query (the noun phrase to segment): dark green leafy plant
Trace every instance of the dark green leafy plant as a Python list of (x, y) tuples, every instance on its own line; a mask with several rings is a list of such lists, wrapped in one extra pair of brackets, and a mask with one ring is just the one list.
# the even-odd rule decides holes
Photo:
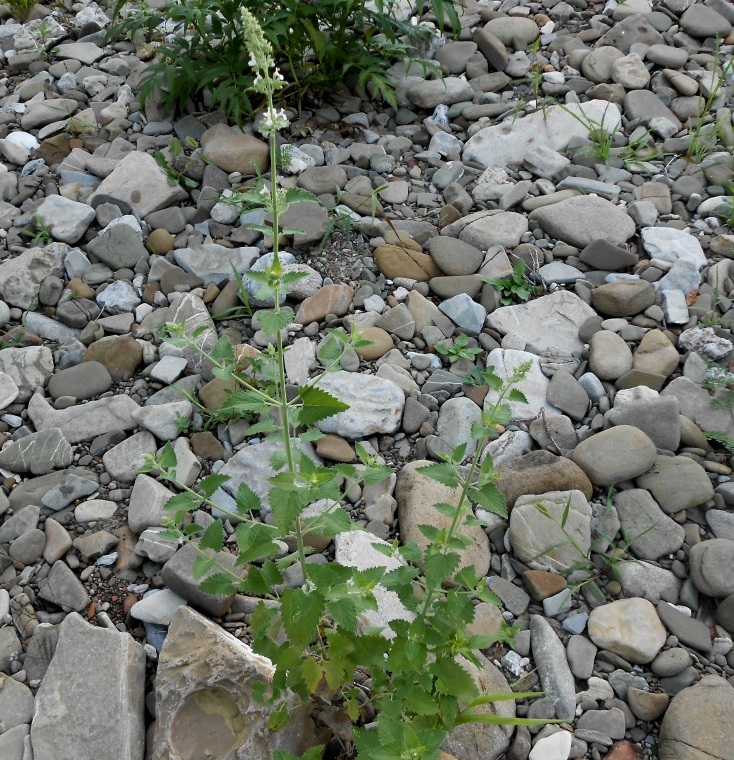
[[(198, 183), (185, 174), (196, 164), (196, 159), (190, 159), (180, 171), (175, 168), (173, 164), (180, 157), (184, 155), (184, 144), (177, 138), (171, 138), (168, 143), (168, 149), (171, 160), (169, 160), (163, 151), (156, 151), (154, 157), (157, 164), (165, 173), (167, 177), (168, 184), (172, 186), (181, 185), (189, 189), (196, 187)], [(197, 148), (198, 144), (193, 138), (189, 137), (186, 142), (190, 148)], [(198, 157), (202, 160), (206, 160), (203, 155)]]
[[(426, 42), (432, 33), (430, 26), (397, 20), (395, 13), (396, 0), (376, 0), (371, 4), (364, 0), (261, 0), (174, 0), (159, 14), (132, 12), (122, 16), (127, 0), (117, 0), (114, 10), (116, 21), (109, 38), (129, 36), (143, 28), (151, 35), (163, 21), (168, 21), (177, 29), (175, 34), (167, 36), (157, 49), (157, 59), (148, 69), (140, 90), (143, 100), (160, 91), (165, 108), (183, 108), (187, 101), (199, 99), (204, 90), (210, 91), (212, 103), (240, 123), (263, 103), (259, 98), (254, 103), (248, 90), (253, 80), (253, 72), (247, 61), (248, 50), (239, 10), (244, 6), (255, 14), (274, 50), (275, 63), (287, 76), (290, 84), (278, 95), (299, 105), (305, 95), (315, 98), (339, 88), (345, 83), (373, 88), (375, 94), (395, 106), (394, 92), (386, 72), (394, 62), (408, 57), (413, 47)], [(430, 5), (441, 29), (448, 20), (458, 35), (460, 21), (450, 0), (431, 0)], [(420, 17), (430, 4), (418, 0), (416, 12)]]
[(512, 275), (504, 278), (498, 278), (486, 280), (486, 282), (494, 287), (500, 294), (502, 305), (510, 305), (518, 301), (523, 302), (528, 301), (538, 290), (537, 286), (533, 285), (527, 278), (525, 274), (527, 267), (526, 263), (522, 258), (518, 258), (513, 268)]

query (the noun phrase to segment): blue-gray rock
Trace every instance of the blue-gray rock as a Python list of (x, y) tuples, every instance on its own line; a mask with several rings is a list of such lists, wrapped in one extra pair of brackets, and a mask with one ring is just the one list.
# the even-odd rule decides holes
[(575, 717), (575, 682), (567, 661), (564, 646), (551, 626), (542, 616), (534, 615), (530, 618), (531, 643), (533, 656), (538, 672), (543, 690), (550, 696), (555, 709), (556, 717), (566, 720), (573, 721)]

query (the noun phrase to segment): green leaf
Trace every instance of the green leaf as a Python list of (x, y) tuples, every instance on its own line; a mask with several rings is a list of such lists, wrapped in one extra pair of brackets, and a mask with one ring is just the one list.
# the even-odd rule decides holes
[(279, 750), (275, 750), (273, 756), (273, 760), (322, 760), (324, 745), (318, 745), (318, 746), (311, 748), (304, 753), (297, 756), (289, 752)]
[(199, 549), (210, 549), (216, 553), (220, 552), (223, 548), (225, 535), (223, 525), (221, 519), (215, 519), (206, 529), (199, 540)]
[(316, 636), (316, 631), (324, 611), (324, 598), (316, 592), (307, 593), (300, 589), (285, 589), (281, 595), (281, 616), (284, 628), (292, 646), (299, 650), (305, 648)]
[(196, 556), (192, 565), (192, 574), (194, 579), (198, 580), (211, 571), (216, 566), (216, 559), (212, 557), (208, 557), (204, 555), (198, 555)]
[(458, 480), (455, 468), (446, 463), (437, 463), (418, 468), (418, 472), (442, 484), (451, 488), (458, 488)]
[(280, 546), (273, 541), (277, 536), (277, 529), (262, 523), (254, 523), (252, 524), (239, 524), (236, 530), (238, 549), (237, 565), (242, 565), (275, 556), (280, 552)]
[(495, 484), (490, 482), (483, 485), (479, 488), (473, 487), (469, 487), (469, 498), (488, 511), (503, 517), (507, 517), (507, 510), (504, 496)]
[(426, 558), (424, 564), (424, 571), (426, 579), (426, 583), (428, 587), (437, 587), (450, 578), (458, 566), (460, 561), (459, 555), (454, 553), (446, 554), (429, 554)]
[(236, 496), (236, 507), (238, 514), (245, 515), (261, 511), (262, 506), (261, 499), (246, 483), (242, 482), (238, 488)]
[(433, 508), (441, 514), (445, 516), (453, 518), (456, 512), (457, 507), (448, 503), (440, 502), (433, 505)]
[(285, 194), (285, 202), (288, 204), (292, 204), (304, 202), (314, 202), (318, 203), (318, 198), (312, 193), (299, 187), (290, 187)]
[(302, 424), (309, 425), (348, 410), (349, 406), (322, 389), (311, 385), (300, 386), (298, 391), (303, 403), (300, 409), (300, 420)]
[(234, 583), (232, 578), (228, 575), (224, 573), (216, 573), (203, 580), (199, 585), (199, 590), (206, 594), (215, 595), (222, 595), (227, 596), (236, 592), (237, 588)]
[(307, 657), (301, 664), (301, 675), (310, 693), (315, 693), (320, 682), (321, 682), (323, 675), (321, 667), (317, 661), (312, 657)]
[(294, 313), (292, 309), (288, 308), (284, 308), (277, 312), (273, 311), (266, 311), (258, 312), (257, 317), (261, 328), (266, 335), (272, 336), (276, 335), (290, 324), (294, 318)]
[(211, 474), (201, 479), (198, 484), (198, 487), (206, 498), (210, 498), (222, 485), (230, 480), (229, 476), (218, 474)]
[(523, 392), (516, 388), (512, 388), (508, 393), (507, 397), (509, 401), (518, 403), (529, 404), (527, 398)]
[(173, 444), (169, 441), (164, 446), (158, 458), (158, 464), (161, 469), (175, 469), (177, 463), (177, 459)]

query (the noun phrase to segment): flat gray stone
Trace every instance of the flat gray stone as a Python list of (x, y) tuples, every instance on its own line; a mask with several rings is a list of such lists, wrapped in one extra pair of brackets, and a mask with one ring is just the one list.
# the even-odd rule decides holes
[(83, 585), (65, 562), (58, 560), (52, 567), (47, 577), (39, 582), (39, 596), (44, 599), (60, 607), (65, 611), (74, 611), (79, 612), (85, 609), (89, 603), (90, 599)]
[(36, 213), (51, 234), (53, 238), (62, 242), (72, 244), (80, 240), (95, 217), (95, 211), (86, 204), (77, 202), (59, 195), (50, 195), (45, 198), (39, 206)]
[(0, 370), (11, 378), (18, 389), (17, 400), (21, 402), (29, 401), (36, 387), (45, 387), (54, 370), (53, 354), (47, 346), (28, 346), (30, 347), (7, 348), (0, 350)]
[(50, 428), (43, 431), (26, 436), (12, 443), (0, 452), (0, 466), (13, 472), (23, 473), (31, 471), (31, 465), (35, 462), (51, 462), (55, 468), (68, 467), (73, 461), (73, 453), (72, 448), (58, 428)]
[(94, 255), (102, 262), (115, 270), (122, 268), (134, 268), (140, 260), (145, 260), (149, 259), (149, 254), (142, 241), (139, 233), (128, 224), (117, 224), (106, 229), (103, 233), (92, 240), (87, 246), (87, 250)]
[(25, 685), (4, 674), (0, 673), (0, 722), (5, 732), (16, 727), (29, 723), (33, 715), (34, 709), (34, 696), (30, 689)]
[(589, 195), (571, 198), (533, 210), (529, 217), (530, 223), (535, 222), (549, 235), (579, 248), (583, 248), (602, 236), (609, 242), (616, 245), (623, 244), (635, 234), (636, 227), (634, 222), (624, 209), (598, 196)]
[(188, 194), (177, 184), (173, 186), (169, 184), (167, 176), (157, 164), (151, 155), (136, 150), (127, 154), (117, 165), (110, 175), (105, 178), (88, 200), (89, 204), (94, 208), (100, 203), (111, 199), (123, 202), (136, 211), (139, 217), (144, 217), (153, 212), (158, 211), (188, 199)]
[(684, 539), (684, 528), (663, 512), (647, 490), (641, 489), (629, 489), (617, 493), (613, 499), (621, 524), (626, 530), (632, 542), (630, 549), (634, 555), (643, 559), (655, 560), (665, 555), (672, 554), (682, 546)]
[(696, 462), (685, 456), (670, 457), (666, 456), (657, 456), (651, 471), (637, 478), (637, 485), (649, 491), (666, 514), (674, 514), (679, 511), (705, 503), (714, 496), (713, 486), (704, 468)]
[(34, 760), (58, 760), (62, 757), (110, 757), (111, 747), (118, 760), (142, 760), (145, 749), (144, 699), (145, 693), (145, 656), (142, 647), (127, 634), (89, 625), (79, 615), (72, 613), (61, 623), (55, 653), (36, 696), (36, 709), (31, 727)]
[(571, 458), (586, 474), (593, 484), (604, 486), (609, 486), (641, 475), (649, 470), (656, 461), (656, 448), (654, 443), (641, 431), (631, 426), (618, 426), (600, 432), (584, 440), (574, 449)]
[(133, 483), (145, 461), (145, 457), (155, 453), (157, 447), (155, 439), (151, 433), (145, 431), (133, 435), (107, 451), (102, 458), (106, 470), (113, 479), (123, 484)]
[(71, 444), (89, 440), (112, 431), (133, 429), (137, 424), (133, 419), (133, 412), (139, 407), (129, 396), (121, 395), (106, 398), (61, 410), (55, 410), (40, 394), (34, 394), (29, 401), (28, 408), (29, 417), (38, 431), (50, 428), (59, 428), (67, 441)]
[(259, 249), (255, 247), (228, 248), (214, 243), (210, 243), (174, 250), (174, 257), (177, 264), (187, 272), (192, 273), (201, 278), (205, 285), (212, 283), (219, 285), (230, 280), (233, 275), (233, 267), (239, 274), (244, 274), (260, 256)]
[[(200, 298), (192, 294), (184, 294), (177, 299), (172, 298), (170, 321), (176, 323), (185, 323), (185, 334), (189, 337), (200, 328), (204, 328), (195, 340), (196, 345), (205, 353), (209, 353), (215, 344), (218, 338), (216, 329), (206, 306)], [(187, 359), (189, 368), (193, 372), (201, 374), (207, 381), (213, 378), (211, 362), (200, 353), (200, 351), (192, 347), (185, 347), (182, 355)]]

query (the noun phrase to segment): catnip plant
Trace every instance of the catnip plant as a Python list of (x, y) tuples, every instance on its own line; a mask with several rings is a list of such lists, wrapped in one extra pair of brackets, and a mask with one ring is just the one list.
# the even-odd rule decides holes
[[(349, 408), (318, 385), (324, 374), (336, 368), (345, 351), (369, 345), (359, 334), (331, 330), (318, 355), (323, 369), (305, 385), (289, 393), (285, 367), (288, 331), (295, 314), (281, 299), (303, 274), (282, 266), (279, 250), (279, 220), (291, 203), (315, 201), (305, 190), (278, 188), (275, 133), (289, 124), (286, 112), (274, 106), (274, 95), (286, 82), (274, 63), (271, 47), (253, 15), (245, 8), (241, 10), (255, 90), (268, 104), (257, 126), (270, 145), (270, 182), (261, 176), (253, 187), (236, 194), (236, 202), (265, 207), (273, 223), (262, 228), (273, 242), (270, 266), (246, 274), (271, 293), (273, 308), (256, 312), (261, 328), (274, 339), (262, 355), (242, 361), (225, 336), (206, 354), (215, 375), (236, 385), (217, 414), (254, 421), (247, 433), (276, 444), (266, 503), (244, 482), (236, 490), (233, 509), (223, 508), (215, 495), (230, 479), (222, 473), (208, 474), (192, 489), (177, 478), (175, 452), (169, 443), (145, 467), (179, 491), (167, 504), (166, 535), (170, 540), (193, 545), (198, 553), (193, 570), (203, 591), (215, 594), (239, 593), (262, 599), (252, 615), (248, 634), (254, 651), (269, 658), (275, 667), (272, 684), (257, 684), (255, 695), (272, 706), (270, 725), (274, 730), (288, 722), (288, 700), (293, 694), (310, 705), (316, 718), (329, 714), (344, 758), (436, 760), (450, 731), (465, 723), (536, 725), (547, 722), (495, 714), (490, 705), (538, 695), (520, 693), (482, 694), (466, 663), (482, 668), (480, 652), (511, 638), (513, 631), (505, 627), (492, 637), (469, 634), (477, 601), (498, 602), (472, 567), (460, 570), (460, 551), (471, 544), (463, 529), (479, 523), (472, 506), (507, 516), (490, 457), (480, 458), (486, 445), (511, 418), (508, 403), (526, 400), (516, 386), (525, 376), (529, 366), (522, 366), (504, 380), (490, 368), (481, 372), (481, 380), (496, 391), (496, 401), (471, 429), (478, 446), (468, 466), (463, 466), (467, 444), (460, 445), (441, 461), (421, 469), (425, 475), (459, 491), (457, 504), (435, 504), (438, 513), (451, 517), (448, 527), (420, 526), (429, 543), (425, 550), (414, 544), (372, 544), (389, 566), (360, 570), (334, 562), (311, 563), (309, 536), (333, 537), (359, 528), (343, 505), (344, 490), (356, 482), (371, 486), (389, 477), (392, 471), (368, 445), (356, 443), (359, 464), (320, 465), (307, 455), (307, 445), (321, 436), (318, 423)], [(397, 595), (407, 614), (381, 628), (364, 625), (364, 613), (378, 609), (374, 591), (379, 587)], [(197, 330), (188, 331), (185, 324), (168, 324), (171, 344), (201, 350)], [(191, 519), (192, 512), (212, 507), (221, 515), (204, 528)], [(299, 584), (286, 584), (285, 572), (294, 565), (299, 570)], [(328, 508), (308, 517), (304, 510), (319, 500)], [(321, 758), (323, 748), (315, 747), (304, 757)], [(287, 752), (275, 752), (274, 760), (294, 760)], [(224, 559), (234, 545), (234, 569)], [(229, 537), (223, 520), (229, 520), (234, 534)], [(293, 547), (284, 557), (282, 546)]]

